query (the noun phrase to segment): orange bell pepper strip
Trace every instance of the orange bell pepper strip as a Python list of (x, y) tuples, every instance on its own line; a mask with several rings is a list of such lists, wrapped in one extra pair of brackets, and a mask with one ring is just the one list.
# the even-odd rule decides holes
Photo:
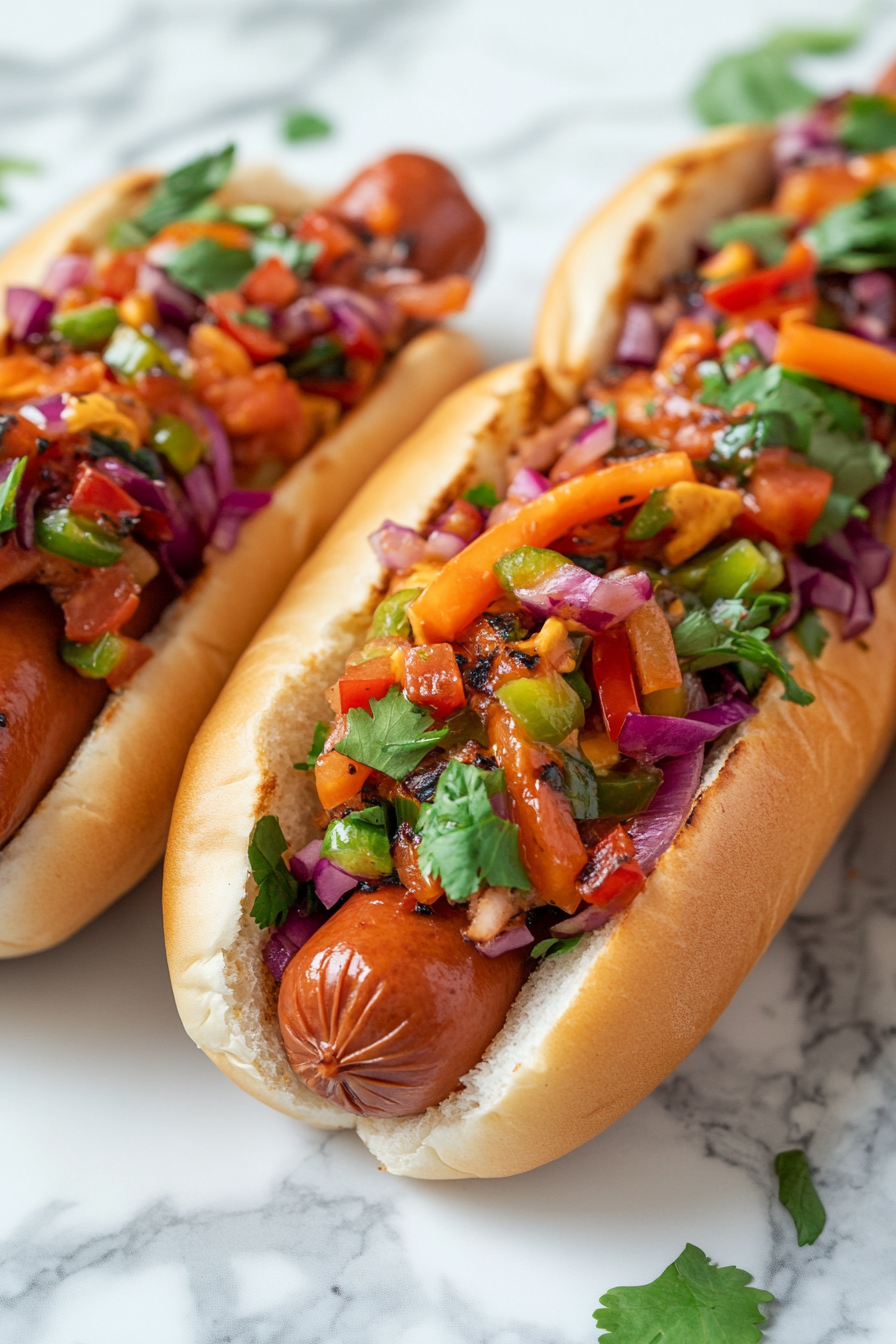
[(331, 750), (318, 756), (314, 771), (316, 788), (322, 807), (327, 809), (335, 807), (347, 801), (359, 792), (365, 782), (372, 772), (371, 768), (356, 762), (336, 751)]
[(693, 466), (685, 453), (669, 452), (633, 459), (567, 481), (523, 506), (516, 515), (482, 534), (450, 560), (407, 610), (417, 643), (454, 642), (461, 631), (503, 592), (492, 568), (499, 559), (521, 545), (546, 547), (577, 525), (644, 502), (652, 490), (664, 488), (680, 480), (695, 480)]
[(774, 355), (775, 362), (856, 393), (887, 402), (896, 402), (896, 352), (854, 335), (795, 321), (784, 325), (779, 336)]
[(625, 623), (641, 693), (645, 695), (658, 691), (673, 689), (682, 685), (682, 675), (669, 624), (655, 599), (651, 599), (628, 617)]

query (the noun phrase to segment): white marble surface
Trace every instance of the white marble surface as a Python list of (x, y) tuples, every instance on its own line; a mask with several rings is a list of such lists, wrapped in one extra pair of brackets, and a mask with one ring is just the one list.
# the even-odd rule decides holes
[[(896, 758), (892, 758), (797, 911), (709, 1037), (662, 1088), (610, 1131), (551, 1167), (501, 1183), (414, 1184), (383, 1175), (353, 1136), (310, 1132), (261, 1107), (233, 1087), (185, 1038), (169, 998), (155, 876), (67, 946), (28, 961), (0, 964), (0, 1338), (7, 1344), (332, 1344), (558, 1344), (595, 1338), (591, 1313), (607, 1287), (653, 1279), (690, 1239), (719, 1261), (744, 1266), (779, 1297), (768, 1338), (781, 1344), (889, 1344), (896, 1335)], [(834, 0), (753, 0), (726, 8), (706, 0), (627, 0), (267, 0), (52, 0), (7, 4), (0, 24), (0, 154), (39, 159), (42, 174), (8, 181), (16, 206), (0, 215), (0, 245), (111, 168), (141, 160), (170, 165), (233, 134), (250, 157), (275, 159), (296, 175), (326, 187), (389, 147), (427, 148), (456, 162), (495, 224), (488, 266), (468, 323), (494, 360), (524, 352), (549, 263), (577, 222), (640, 162), (693, 132), (682, 96), (708, 54), (753, 38), (772, 22), (839, 22), (852, 11)], [(817, 1246), (797, 1251), (791, 1224), (773, 1197), (772, 1154), (796, 1143), (807, 1146), (830, 1219)], [(896, 17), (888, 10), (855, 54), (812, 72), (828, 86), (866, 79), (896, 50)], [(277, 141), (278, 110), (306, 103), (332, 116), (340, 129), (331, 141), (288, 148)]]

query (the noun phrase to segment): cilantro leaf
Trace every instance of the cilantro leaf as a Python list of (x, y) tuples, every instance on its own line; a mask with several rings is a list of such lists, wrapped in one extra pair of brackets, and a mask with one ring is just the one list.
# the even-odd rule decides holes
[(520, 859), (518, 826), (495, 815), (489, 802), (490, 772), (452, 760), (440, 777), (433, 804), (425, 819), (418, 855), (421, 873), (438, 876), (450, 901), (457, 903), (467, 901), (484, 883), (526, 889), (532, 885)]
[(721, 249), (726, 243), (733, 241), (746, 242), (755, 249), (764, 265), (771, 266), (781, 261), (787, 248), (788, 234), (796, 221), (793, 217), (765, 209), (740, 213), (712, 225), (707, 233), (708, 241), (715, 250)]
[(877, 188), (824, 214), (804, 235), (817, 254), (820, 268), (856, 272), (896, 264), (896, 187), (891, 185)]
[(721, 57), (707, 69), (692, 95), (692, 104), (699, 118), (707, 125), (719, 125), (734, 122), (772, 121), (785, 112), (806, 109), (814, 103), (818, 95), (793, 74), (792, 67), (794, 58), (802, 53), (819, 55), (839, 53), (852, 47), (860, 35), (858, 30), (810, 30), (782, 30), (755, 48)]
[(552, 937), (546, 939), (536, 944), (530, 952), (530, 956), (537, 959), (546, 959), (556, 955), (560, 955), (572, 950), (580, 942), (583, 935), (580, 934), (561, 939)]
[(614, 1288), (600, 1298), (602, 1306), (593, 1314), (599, 1330), (607, 1331), (600, 1338), (607, 1344), (693, 1344), (697, 1341), (718, 1344), (756, 1344), (761, 1340), (766, 1322), (759, 1305), (774, 1300), (772, 1293), (749, 1286), (753, 1276), (733, 1266), (719, 1268), (702, 1251), (689, 1242), (679, 1257), (653, 1282), (642, 1286)]
[(282, 924), (298, 895), (298, 883), (287, 867), (282, 856), (287, 844), (277, 817), (266, 815), (256, 823), (248, 848), (248, 856), (253, 878), (258, 886), (258, 894), (251, 910), (252, 917), (261, 928)]
[(462, 498), (478, 507), (490, 509), (496, 506), (499, 501), (496, 490), (491, 482), (484, 482), (465, 491)]
[[(747, 613), (738, 619), (738, 629), (733, 629), (702, 608), (697, 608), (684, 618), (672, 635), (676, 651), (686, 670), (694, 672), (733, 662), (744, 662), (773, 673), (784, 684), (784, 699), (800, 705), (808, 705), (814, 701), (814, 696), (799, 685), (792, 676), (788, 660), (768, 643), (769, 629), (757, 625), (747, 632), (743, 621), (750, 621)], [(748, 681), (757, 687), (762, 677), (751, 678), (747, 672)], [(726, 615), (724, 611), (713, 608), (716, 616)]]
[(355, 761), (380, 771), (393, 779), (401, 780), (417, 766), (426, 754), (446, 736), (447, 728), (430, 731), (434, 719), (427, 711), (413, 704), (404, 697), (398, 686), (392, 686), (383, 699), (369, 701), (370, 713), (360, 708), (350, 708), (347, 714), (348, 734), (335, 746), (335, 750)]
[(896, 106), (892, 98), (878, 94), (850, 94), (846, 101), (846, 113), (840, 128), (838, 137), (843, 145), (856, 154), (874, 153), (896, 146)]
[(318, 721), (315, 727), (311, 745), (305, 761), (296, 763), (293, 768), (302, 771), (313, 770), (320, 755), (329, 732), (329, 726), (326, 722)]
[(310, 139), (325, 138), (333, 132), (333, 126), (326, 118), (306, 108), (288, 109), (284, 114), (282, 124), (282, 135), (287, 142), (294, 143)]
[(773, 1164), (779, 1180), (779, 1199), (791, 1215), (796, 1226), (798, 1246), (814, 1244), (826, 1225), (826, 1213), (813, 1183), (807, 1159), (803, 1151), (798, 1149), (778, 1153)]
[(822, 623), (816, 610), (812, 608), (803, 613), (796, 624), (794, 631), (796, 637), (810, 658), (814, 660), (819, 658), (829, 638), (829, 633)]
[(113, 246), (119, 248), (142, 246), (165, 226), (182, 218), (197, 207), (222, 186), (231, 172), (236, 146), (228, 143), (221, 151), (203, 156), (166, 176), (155, 187), (147, 205), (141, 213), (132, 219), (119, 222), (113, 228), (110, 240)]
[(183, 246), (163, 267), (171, 279), (188, 290), (204, 297), (211, 293), (235, 289), (253, 268), (252, 254), (249, 250), (226, 248), (213, 238), (197, 238)]

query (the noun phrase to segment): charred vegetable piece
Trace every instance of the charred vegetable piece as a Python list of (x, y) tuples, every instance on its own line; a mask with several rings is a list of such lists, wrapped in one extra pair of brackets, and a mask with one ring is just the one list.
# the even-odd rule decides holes
[(648, 806), (662, 781), (662, 771), (653, 766), (632, 764), (619, 767), (597, 777), (598, 816), (602, 818), (629, 817), (643, 812)]
[(410, 638), (410, 623), (406, 613), (406, 608), (422, 592), (419, 587), (400, 590), (383, 599), (375, 610), (370, 630), (370, 638), (395, 636), (403, 638)]
[(123, 557), (124, 549), (117, 539), (98, 525), (66, 508), (61, 508), (40, 515), (36, 520), (35, 535), (36, 545), (46, 551), (62, 556), (79, 564), (101, 567), (113, 565)]
[(510, 681), (497, 691), (497, 696), (528, 735), (535, 741), (557, 746), (575, 729), (584, 726), (584, 708), (581, 698), (562, 676), (554, 671), (547, 675)]
[(371, 807), (331, 822), (326, 831), (320, 857), (328, 859), (339, 867), (359, 878), (372, 879), (387, 877), (392, 871), (393, 865), (382, 807)]

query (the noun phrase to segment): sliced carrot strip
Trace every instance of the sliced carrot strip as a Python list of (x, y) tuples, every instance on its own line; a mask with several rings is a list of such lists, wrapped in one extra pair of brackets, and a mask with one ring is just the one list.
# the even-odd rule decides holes
[(680, 480), (695, 480), (692, 464), (684, 452), (667, 452), (634, 459), (565, 482), (522, 507), (516, 515), (482, 534), (449, 562), (407, 610), (417, 643), (450, 642), (502, 592), (493, 568), (497, 560), (521, 545), (545, 547), (577, 525), (644, 502), (653, 489), (662, 489)]
[(779, 336), (774, 355), (775, 361), (787, 367), (816, 377), (859, 394), (889, 402), (896, 402), (896, 353), (860, 337), (795, 321), (784, 325)]

